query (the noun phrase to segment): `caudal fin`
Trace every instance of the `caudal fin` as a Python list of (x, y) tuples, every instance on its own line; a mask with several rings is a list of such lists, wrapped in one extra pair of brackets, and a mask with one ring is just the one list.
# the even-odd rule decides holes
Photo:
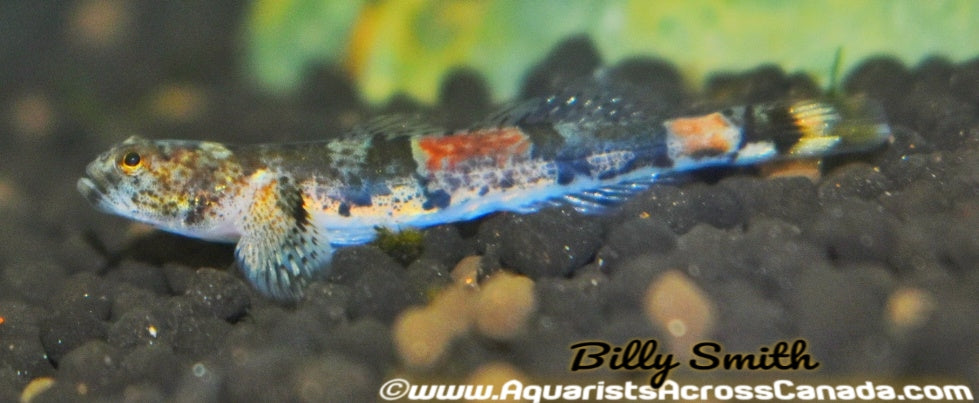
[(885, 120), (882, 108), (874, 101), (861, 97), (855, 97), (834, 101), (817, 101), (811, 100), (794, 102), (786, 105), (773, 105), (757, 108), (754, 113), (754, 133), (745, 133), (749, 136), (761, 140), (765, 137), (774, 144), (780, 156), (790, 158), (802, 158), (819, 157), (836, 154), (863, 151), (879, 146), (890, 137), (890, 129)]

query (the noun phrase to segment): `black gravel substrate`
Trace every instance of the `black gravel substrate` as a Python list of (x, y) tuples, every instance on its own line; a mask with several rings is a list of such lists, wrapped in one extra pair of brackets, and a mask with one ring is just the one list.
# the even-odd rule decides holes
[[(88, 161), (110, 145), (134, 133), (153, 138), (196, 138), (240, 143), (324, 138), (374, 114), (416, 111), (455, 128), (477, 120), (492, 109), (483, 81), (475, 72), (460, 70), (445, 79), (439, 104), (428, 109), (403, 96), (376, 110), (362, 104), (342, 74), (331, 68), (316, 69), (298, 95), (281, 99), (256, 93), (242, 76), (236, 35), (242, 11), (231, 2), (128, 2), (126, 33), (93, 43), (74, 31), (82, 5), (10, 2), (0, 6), (0, 27), (16, 27), (0, 38), (0, 263), (0, 402), (30, 396), (35, 401), (336, 401), (375, 400), (381, 383), (396, 376), (462, 382), (490, 363), (506, 363), (527, 381), (567, 379), (572, 343), (585, 340), (669, 339), (670, 331), (650, 320), (647, 293), (665, 273), (680, 273), (713, 308), (713, 319), (703, 340), (717, 340), (726, 350), (748, 352), (781, 340), (805, 339), (821, 365), (819, 372), (780, 374), (793, 379), (928, 380), (939, 379), (979, 388), (979, 78), (979, 58), (956, 65), (936, 56), (911, 68), (887, 56), (866, 60), (843, 80), (844, 93), (868, 95), (883, 102), (895, 136), (882, 150), (823, 161), (823, 176), (815, 183), (803, 177), (767, 178), (755, 170), (711, 170), (643, 192), (607, 216), (584, 216), (561, 208), (528, 215), (501, 213), (473, 222), (425, 229), (421, 257), (405, 263), (370, 244), (337, 251), (331, 273), (295, 306), (280, 306), (256, 294), (233, 268), (232, 247), (173, 236), (98, 213), (76, 192), (74, 184)], [(453, 280), (450, 273), (466, 256), (481, 256), (475, 266), (481, 279), (500, 268), (532, 278), (535, 304), (527, 322), (511, 336), (501, 337), (470, 331), (457, 335), (434, 365), (420, 366), (407, 362), (395, 342), (398, 321), (409, 307), (425, 305)], [(679, 110), (820, 94), (811, 79), (769, 65), (744, 73), (716, 74), (701, 92), (689, 91), (670, 62), (639, 56), (609, 67), (609, 73)], [(570, 38), (545, 58), (523, 83), (523, 96), (537, 96), (603, 65), (600, 57), (586, 38)], [(725, 374), (678, 371), (676, 377), (703, 383)], [(628, 374), (608, 371), (592, 374), (611, 383)]]

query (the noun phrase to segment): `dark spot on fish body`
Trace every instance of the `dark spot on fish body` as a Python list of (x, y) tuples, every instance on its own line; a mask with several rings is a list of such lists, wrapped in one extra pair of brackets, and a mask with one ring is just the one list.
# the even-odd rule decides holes
[(746, 115), (742, 138), (744, 142), (771, 141), (775, 146), (778, 153), (783, 154), (788, 152), (801, 139), (803, 134), (799, 125), (789, 108), (782, 106), (772, 106), (765, 108), (750, 108)]
[(338, 210), (338, 214), (341, 216), (345, 217), (349, 217), (350, 215), (350, 205), (346, 203), (340, 203)]
[(479, 191), (478, 194), (479, 196), (483, 196), (487, 194), (489, 190), (490, 189), (486, 186), (482, 186)]
[(192, 208), (188, 212), (184, 219), (184, 223), (187, 225), (193, 225), (202, 221), (210, 202), (203, 196), (198, 195), (191, 200)]
[(557, 183), (560, 185), (565, 185), (569, 184), (575, 180), (577, 173), (571, 164), (564, 162), (559, 162), (556, 164), (557, 168)]
[(689, 155), (692, 159), (700, 159), (707, 158), (716, 157), (723, 154), (724, 150), (716, 149), (712, 149), (707, 148), (701, 149), (695, 151)]
[(428, 210), (436, 208), (443, 209), (449, 206), (451, 201), (451, 195), (443, 190), (440, 189), (433, 192), (427, 192), (425, 195), (427, 200), (422, 204), (423, 209)]
[(391, 137), (384, 133), (373, 136), (364, 159), (364, 167), (374, 167), (374, 169), (364, 169), (369, 176), (367, 179), (374, 181), (388, 177), (411, 176), (417, 169), (417, 164), (412, 154), (410, 137), (406, 135)]
[(565, 140), (555, 129), (552, 123), (525, 123), (522, 121), (517, 123), (518, 128), (528, 137), (533, 145), (531, 155), (532, 158), (546, 159), (554, 159), (565, 144)]
[(513, 177), (513, 172), (508, 170), (509, 171), (504, 172), (498, 183), (498, 187), (502, 189), (507, 189), (512, 188), (515, 184)]
[(355, 206), (366, 207), (372, 205), (372, 199), (370, 191), (362, 187), (360, 188), (353, 188), (345, 190), (342, 194), (345, 202)]
[[(465, 185), (464, 180), (462, 176), (452, 175), (448, 175), (443, 180), (443, 185), (450, 189), (457, 189)], [(464, 172), (468, 172), (468, 168), (464, 170), (458, 170)]]
[(300, 229), (304, 229), (309, 223), (310, 217), (304, 206), (302, 191), (289, 183), (289, 177), (283, 176), (279, 178), (277, 190), (278, 194), (277, 203), (278, 207), (290, 215)]

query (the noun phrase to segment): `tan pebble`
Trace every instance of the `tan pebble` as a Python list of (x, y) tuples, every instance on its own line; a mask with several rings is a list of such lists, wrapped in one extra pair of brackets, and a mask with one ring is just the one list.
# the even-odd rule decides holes
[(10, 107), (12, 124), (15, 133), (21, 136), (23, 140), (33, 140), (46, 137), (53, 131), (57, 119), (57, 115), (49, 97), (44, 94), (38, 93), (30, 93), (17, 98)]
[(687, 347), (708, 336), (714, 321), (714, 309), (710, 300), (706, 293), (689, 278), (681, 272), (676, 270), (672, 270), (665, 273), (653, 282), (647, 289), (645, 296), (645, 311), (651, 321), (667, 331), (673, 338), (671, 345), (674, 351), (681, 352), (686, 351)]
[(451, 276), (455, 283), (472, 287), (478, 287), (478, 275), (481, 263), (481, 256), (469, 256), (462, 259), (454, 268), (451, 273)]
[(28, 198), (22, 189), (13, 181), (6, 178), (0, 178), (0, 210), (15, 209), (25, 205), (25, 202)]
[(449, 346), (456, 333), (450, 328), (446, 328), (443, 321), (433, 311), (422, 308), (409, 308), (400, 314), (393, 325), (394, 343), (403, 363), (410, 367), (423, 369), (430, 368), (440, 360)]
[(808, 179), (814, 183), (818, 182), (821, 176), (821, 160), (817, 159), (797, 159), (799, 160), (778, 161), (760, 165), (761, 172), (767, 178), (804, 177)]
[(134, 222), (129, 224), (126, 230), (126, 237), (131, 240), (141, 238), (155, 232), (156, 228), (148, 224), (138, 222)]
[(80, 2), (69, 16), (69, 21), (71, 32), (71, 39), (83, 45), (93, 47), (104, 47), (120, 42), (132, 28), (133, 17), (127, 2), (120, 0), (89, 0)]
[(207, 97), (203, 90), (188, 84), (166, 84), (157, 89), (155, 93), (152, 97), (152, 110), (154, 114), (160, 117), (174, 121), (190, 121), (202, 114), (206, 107), (207, 101)]
[[(469, 385), (488, 387), (491, 386), (494, 393), (499, 393), (503, 390), (506, 383), (515, 380), (527, 385), (531, 383), (523, 373), (517, 368), (508, 363), (502, 362), (491, 362), (482, 365), (474, 370), (468, 377), (465, 383)], [(491, 400), (495, 402), (520, 401), (522, 400)], [(478, 401), (492, 401), (490, 400), (475, 400)]]
[(901, 332), (911, 330), (924, 324), (934, 310), (936, 305), (934, 297), (928, 292), (917, 288), (909, 287), (898, 288), (887, 300), (887, 317), (888, 321), (896, 330)]
[(55, 385), (55, 379), (50, 377), (38, 377), (30, 381), (22, 391), (19, 401), (22, 403), (27, 403), (33, 400), (37, 396)]
[(533, 281), (527, 277), (500, 271), (486, 280), (482, 286), (476, 301), (475, 312), (476, 327), (483, 335), (496, 339), (509, 339), (522, 330), (530, 315), (536, 310), (536, 301)]
[(477, 294), (475, 289), (470, 288), (453, 284), (442, 291), (437, 295), (426, 309), (439, 318), (442, 327), (449, 331), (454, 335), (458, 335), (467, 332), (471, 326), (473, 321), (473, 316), (474, 304)]

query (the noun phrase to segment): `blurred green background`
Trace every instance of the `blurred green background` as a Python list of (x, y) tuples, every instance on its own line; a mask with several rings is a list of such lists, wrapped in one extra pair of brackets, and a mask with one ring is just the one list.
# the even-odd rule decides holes
[(979, 2), (972, 0), (800, 0), (698, 0), (676, 1), (634, 0), (534, 0), (464, 1), (442, 0), (341, 1), (321, 0), (256, 0), (248, 11), (246, 34), (250, 69), (264, 87), (277, 91), (294, 89), (307, 67), (319, 63), (338, 63), (354, 78), (365, 101), (380, 102), (401, 91), (424, 101), (434, 101), (441, 78), (453, 67), (468, 67), (483, 73), (497, 101), (514, 96), (523, 75), (562, 39), (575, 34), (586, 34), (594, 41), (606, 64), (638, 54), (662, 57), (678, 66), (690, 85), (698, 86), (708, 72), (745, 70), (764, 63), (773, 63), (790, 72), (805, 71), (826, 86), (838, 50), (843, 49), (842, 73), (870, 55), (887, 54), (913, 65), (928, 55), (942, 55), (954, 62), (979, 55)]

